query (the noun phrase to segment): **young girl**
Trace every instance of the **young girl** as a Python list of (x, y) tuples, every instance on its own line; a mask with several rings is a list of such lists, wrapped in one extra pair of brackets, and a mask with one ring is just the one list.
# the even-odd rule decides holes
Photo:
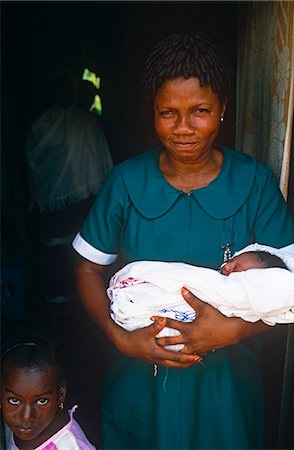
[(32, 450), (83, 450), (90, 449), (95, 450), (94, 446), (90, 443), (79, 425), (72, 416), (77, 406), (73, 407), (68, 413), (64, 411), (64, 402), (66, 394), (66, 381), (58, 355), (58, 351), (54, 345), (44, 337), (36, 335), (28, 335), (14, 339), (2, 354), (1, 407), (3, 418), (8, 428), (5, 450), (27, 449)]

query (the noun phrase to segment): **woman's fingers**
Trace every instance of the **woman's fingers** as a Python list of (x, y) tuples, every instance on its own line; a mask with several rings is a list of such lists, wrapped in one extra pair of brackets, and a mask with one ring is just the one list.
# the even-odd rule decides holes
[(147, 327), (145, 328), (150, 331), (151, 336), (155, 336), (154, 337), (165, 327), (167, 322), (167, 318), (166, 317), (154, 316), (154, 318), (151, 317), (152, 320), (154, 320), (154, 323)]
[(199, 314), (200, 311), (202, 306), (206, 304), (197, 297), (190, 291), (185, 287), (184, 286), (181, 290), (181, 293), (185, 301)]
[(183, 368), (188, 367), (194, 364), (199, 360), (197, 355), (181, 353), (166, 349), (158, 345), (156, 337), (157, 333), (163, 329), (168, 319), (159, 317), (155, 321), (154, 323), (149, 326), (125, 333), (120, 342), (120, 350), (125, 354), (132, 357), (145, 360), (147, 362), (154, 364), (163, 365), (167, 367), (176, 367)]
[(180, 363), (168, 360), (163, 360), (159, 365), (170, 368), (179, 368), (184, 369), (190, 367), (194, 365), (201, 364), (202, 360), (201, 356), (198, 360), (198, 358), (195, 358), (193, 362), (185, 363)]
[(194, 354), (187, 354), (179, 352), (175, 352), (170, 350), (167, 350), (167, 356), (163, 357), (164, 353), (161, 353), (161, 357), (155, 361), (153, 362), (156, 364), (171, 368), (185, 368), (190, 367), (201, 362), (202, 361), (202, 357), (198, 355)]

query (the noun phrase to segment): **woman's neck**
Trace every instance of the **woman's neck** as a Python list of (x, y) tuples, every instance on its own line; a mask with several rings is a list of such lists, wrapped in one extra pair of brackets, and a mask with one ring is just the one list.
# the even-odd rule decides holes
[(196, 160), (190, 161), (183, 161), (175, 159), (167, 151), (163, 150), (160, 152), (159, 163), (160, 170), (165, 178), (172, 186), (185, 192), (207, 186), (218, 176), (221, 170), (223, 162), (223, 155), (221, 151), (212, 148), (209, 153), (201, 156)]

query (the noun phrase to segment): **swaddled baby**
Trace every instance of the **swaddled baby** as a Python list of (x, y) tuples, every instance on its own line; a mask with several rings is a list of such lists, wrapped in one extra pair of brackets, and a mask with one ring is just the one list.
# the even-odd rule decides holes
[[(111, 279), (107, 293), (111, 301), (110, 314), (114, 321), (128, 331), (150, 325), (153, 321), (149, 318), (154, 315), (166, 317), (182, 321), (191, 321), (195, 319), (196, 313), (184, 299), (181, 294), (181, 289), (184, 285), (195, 295), (219, 310), (223, 314), (229, 317), (234, 316), (253, 322), (262, 320), (269, 325), (294, 322), (294, 245), (279, 249), (253, 244), (236, 253), (233, 258), (221, 266), (221, 273), (215, 270), (177, 262), (139, 261), (128, 264), (115, 274)], [(180, 334), (178, 330), (165, 327), (156, 337), (173, 336)], [(167, 348), (178, 351), (184, 348), (182, 344), (167, 346)]]

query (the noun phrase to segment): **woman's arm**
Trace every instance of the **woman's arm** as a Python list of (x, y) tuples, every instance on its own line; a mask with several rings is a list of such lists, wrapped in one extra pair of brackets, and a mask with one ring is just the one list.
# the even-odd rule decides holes
[(189, 291), (184, 287), (181, 292), (184, 298), (196, 312), (196, 318), (193, 322), (187, 323), (182, 323), (175, 320), (167, 319), (167, 327), (175, 328), (180, 331), (181, 335), (175, 337), (157, 338), (158, 344), (162, 346), (176, 344), (183, 344), (186, 346), (181, 352), (190, 354), (195, 353), (203, 355), (216, 349), (221, 348), (235, 344), (246, 338), (271, 329), (271, 327), (260, 321), (254, 323), (235, 317), (228, 318), (211, 306), (201, 301)]
[(77, 267), (77, 288), (78, 294), (88, 314), (96, 321), (112, 343), (124, 354), (135, 358), (142, 359), (149, 363), (163, 365), (169, 367), (179, 367), (183, 368), (188, 367), (198, 362), (199, 357), (195, 355), (183, 354), (167, 350), (159, 346), (155, 337), (165, 326), (167, 320), (161, 317), (151, 325), (131, 332), (128, 332), (116, 324), (109, 315), (109, 300), (106, 293), (106, 288), (104, 279), (105, 273), (105, 266), (99, 265), (91, 262), (81, 257)]

